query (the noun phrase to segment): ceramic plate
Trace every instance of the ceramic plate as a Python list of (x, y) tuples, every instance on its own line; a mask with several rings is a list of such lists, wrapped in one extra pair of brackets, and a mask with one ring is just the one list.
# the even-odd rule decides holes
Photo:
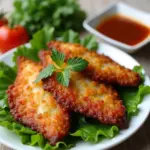
[[(104, 140), (101, 142), (97, 144), (92, 144), (83, 142), (77, 143), (76, 147), (75, 147), (70, 150), (104, 150), (112, 147), (116, 145), (117, 145), (125, 140), (135, 133), (143, 124), (144, 122), (147, 118), (149, 114), (150, 110), (150, 95), (149, 95), (145, 97), (143, 101), (139, 106), (139, 108), (140, 110), (138, 115), (132, 118), (131, 122), (130, 120), (129, 128), (124, 130), (121, 130), (119, 134), (115, 137), (112, 139)], [(124, 52), (120, 50), (105, 44), (101, 43), (99, 47), (98, 53), (103, 53), (111, 58), (120, 64), (123, 65), (128, 68), (132, 69), (135, 65), (139, 65), (139, 63), (130, 56)], [(6, 145), (11, 148), (19, 150), (40, 150), (40, 148), (29, 146), (23, 145), (20, 140), (18, 136), (14, 134), (10, 131), (2, 127), (0, 127), (0, 142)], [(15, 50), (15, 49), (5, 54), (0, 57), (0, 61), (3, 61), (9, 65), (13, 65), (12, 60), (13, 53)], [(150, 80), (147, 76), (146, 79), (145, 83), (146, 85), (150, 85)]]

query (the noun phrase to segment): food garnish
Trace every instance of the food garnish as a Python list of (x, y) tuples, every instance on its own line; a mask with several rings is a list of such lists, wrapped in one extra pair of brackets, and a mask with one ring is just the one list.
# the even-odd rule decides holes
[(102, 54), (99, 54), (93, 51), (90, 51), (86, 48), (79, 44), (75, 44), (67, 43), (59, 41), (50, 41), (48, 45), (49, 49), (54, 48), (63, 53), (67, 56), (68, 60), (69, 59), (73, 57), (80, 57), (88, 61), (89, 64), (84, 73), (96, 81), (98, 81), (110, 84), (122, 86), (131, 86), (135, 87), (139, 85), (141, 83), (141, 79), (139, 74), (135, 72), (120, 65), (114, 61), (110, 58)]
[(79, 58), (77, 57), (68, 59), (68, 60), (65, 64), (64, 60), (65, 62), (65, 55), (63, 53), (56, 51), (58, 50), (53, 49), (52, 51), (52, 55), (50, 56), (52, 61), (53, 61), (53, 63), (49, 65), (41, 71), (36, 80), (34, 81), (37, 82), (38, 82), (43, 79), (48, 77), (52, 76), (55, 71), (56, 75), (56, 78), (58, 82), (67, 87), (68, 87), (71, 74), (70, 73), (71, 71), (75, 71), (77, 72), (82, 71), (88, 66), (88, 62), (85, 60), (81, 58)]

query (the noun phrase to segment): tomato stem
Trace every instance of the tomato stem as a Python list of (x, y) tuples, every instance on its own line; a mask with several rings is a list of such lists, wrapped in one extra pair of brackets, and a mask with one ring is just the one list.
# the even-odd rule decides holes
[(4, 17), (6, 13), (4, 12), (0, 12), (0, 19), (4, 18)]

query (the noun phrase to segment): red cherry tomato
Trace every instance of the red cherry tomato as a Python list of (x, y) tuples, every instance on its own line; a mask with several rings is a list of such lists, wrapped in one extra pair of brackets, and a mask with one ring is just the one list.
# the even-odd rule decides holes
[(10, 28), (7, 26), (1, 26), (0, 29), (0, 52), (3, 53), (4, 53), (9, 50), (25, 43), (28, 42), (29, 38), (27, 33), (24, 27), (23, 27), (19, 25), (14, 28)]

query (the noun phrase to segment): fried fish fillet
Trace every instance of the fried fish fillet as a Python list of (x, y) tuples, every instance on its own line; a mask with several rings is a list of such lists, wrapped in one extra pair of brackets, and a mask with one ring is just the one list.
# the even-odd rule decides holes
[(58, 41), (53, 41), (48, 44), (48, 45), (51, 50), (51, 48), (55, 48), (59, 51), (63, 52), (67, 57), (68, 58), (75, 57), (75, 56), (84, 58), (85, 59), (90, 63), (85, 71), (85, 74), (89, 76), (94, 80), (99, 81), (110, 84), (124, 86), (137, 86), (140, 84), (141, 80), (140, 76), (136, 73), (131, 70), (124, 67), (120, 65), (115, 62), (110, 58), (101, 54), (102, 55), (95, 53), (97, 52), (90, 51), (84, 47), (78, 44), (65, 43)]
[[(83, 74), (81, 73), (75, 72), (71, 72), (71, 77), (69, 85), (69, 87), (65, 87), (58, 83), (56, 79), (56, 75), (54, 73), (54, 75), (43, 80), (44, 89), (47, 91), (52, 93), (54, 97), (57, 101), (60, 104), (71, 111), (78, 112), (88, 117), (92, 117), (98, 120), (103, 123), (108, 124), (113, 124), (122, 127), (125, 125), (125, 108), (122, 103), (118, 94), (112, 87), (104, 84), (100, 84), (97, 82), (93, 81), (87, 77), (83, 76)], [(48, 65), (53, 63), (50, 56), (51, 51), (41, 51), (39, 55), (40, 58), (43, 64), (43, 67), (46, 67)]]
[(41, 133), (50, 143), (54, 145), (57, 141), (62, 140), (64, 136), (68, 134), (70, 124), (69, 119), (69, 115), (67, 111), (59, 105), (53, 97), (49, 92), (44, 91), (42, 80), (38, 83), (34, 83), (34, 81), (39, 73), (42, 67), (41, 63), (36, 63), (24, 58), (25, 57), (20, 57), (18, 61), (18, 72), (17, 77), (13, 85), (10, 86), (7, 92), (8, 96), (8, 101), (10, 109), (10, 111), (15, 119), (21, 123)]

